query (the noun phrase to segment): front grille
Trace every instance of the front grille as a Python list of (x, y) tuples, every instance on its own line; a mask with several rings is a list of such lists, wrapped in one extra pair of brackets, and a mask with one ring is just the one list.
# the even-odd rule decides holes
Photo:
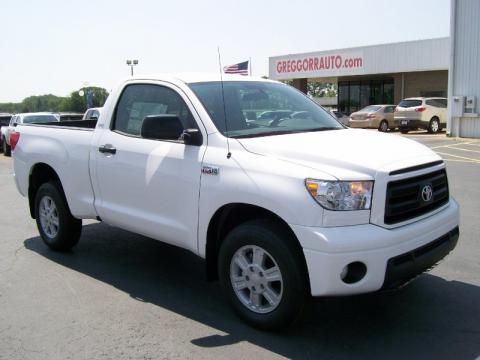
[[(384, 223), (389, 225), (405, 221), (422, 215), (432, 211), (440, 207), (448, 202), (449, 198), (448, 182), (445, 169), (419, 176), (391, 182), (387, 183), (387, 188), (385, 212)], [(426, 202), (422, 197), (422, 191), (426, 185), (430, 185), (433, 191), (433, 195), (431, 199)]]

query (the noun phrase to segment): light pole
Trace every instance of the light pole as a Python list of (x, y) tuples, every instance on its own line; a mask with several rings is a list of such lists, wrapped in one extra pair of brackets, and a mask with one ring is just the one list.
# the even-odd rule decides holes
[(138, 65), (138, 60), (126, 60), (127, 67), (128, 66), (130, 66), (131, 70), (131, 76), (133, 76), (133, 67), (137, 65)]

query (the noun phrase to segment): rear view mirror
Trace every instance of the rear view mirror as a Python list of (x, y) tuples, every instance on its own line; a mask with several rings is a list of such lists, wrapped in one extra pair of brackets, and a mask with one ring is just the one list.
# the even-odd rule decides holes
[(160, 115), (150, 115), (144, 118), (141, 129), (141, 137), (148, 139), (161, 140), (179, 140), (183, 132), (183, 126), (178, 116), (174, 115), (166, 114)]

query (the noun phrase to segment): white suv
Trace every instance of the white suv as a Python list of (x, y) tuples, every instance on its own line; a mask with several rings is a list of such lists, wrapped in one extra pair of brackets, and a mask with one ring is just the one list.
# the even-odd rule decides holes
[(406, 133), (411, 130), (424, 129), (431, 133), (438, 133), (441, 129), (446, 127), (447, 115), (447, 99), (438, 97), (418, 97), (414, 98), (408, 98), (401, 101), (396, 108), (394, 116), (395, 123), (400, 129), (401, 133)]

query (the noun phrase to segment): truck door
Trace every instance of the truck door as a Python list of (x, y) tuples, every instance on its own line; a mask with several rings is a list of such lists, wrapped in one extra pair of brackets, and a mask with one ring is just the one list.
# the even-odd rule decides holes
[[(112, 116), (110, 128), (103, 130), (97, 145), (96, 164), (96, 180), (99, 187), (95, 206), (103, 221), (121, 228), (184, 247), (197, 252), (198, 205), (202, 158), (206, 148), (206, 135), (199, 118), (185, 94), (174, 86), (166, 84), (137, 83), (128, 85), (123, 89)], [(144, 117), (164, 114), (178, 115), (184, 128), (196, 128), (203, 132), (203, 144), (199, 146), (187, 145), (181, 140), (174, 139), (156, 140), (142, 138), (140, 133)]]

